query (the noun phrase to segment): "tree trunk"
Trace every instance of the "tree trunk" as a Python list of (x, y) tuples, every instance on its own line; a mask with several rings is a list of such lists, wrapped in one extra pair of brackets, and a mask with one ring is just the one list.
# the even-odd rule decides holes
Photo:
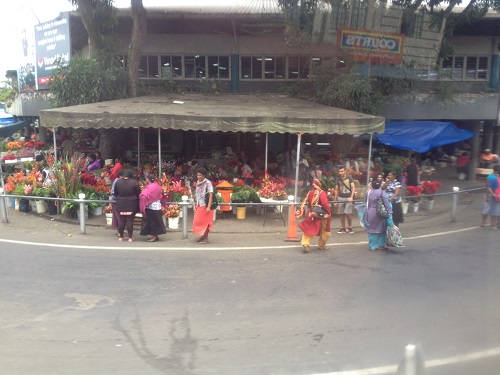
[(93, 22), (95, 11), (94, 7), (92, 5), (92, 0), (76, 0), (78, 7), (78, 11), (84, 24), (88, 34), (89, 52), (90, 56), (101, 47), (101, 36), (98, 30), (94, 27)]
[(138, 95), (139, 79), (139, 68), (142, 49), (142, 44), (146, 34), (147, 29), (146, 12), (145, 8), (143, 7), (142, 0), (131, 0), (131, 8), (132, 12), (133, 26), (130, 45), (129, 46), (128, 61), (129, 97), (135, 97)]

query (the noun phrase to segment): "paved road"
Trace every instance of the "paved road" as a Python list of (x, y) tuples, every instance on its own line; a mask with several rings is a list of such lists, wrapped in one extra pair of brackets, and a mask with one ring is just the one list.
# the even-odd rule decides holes
[[(316, 251), (304, 256), (296, 247), (226, 250), (181, 250), (117, 251), (113, 249), (35, 246), (3, 242), (0, 258), (0, 373), (11, 374), (296, 374), (330, 373), (347, 374), (392, 373), (402, 358), (405, 345), (412, 343), (420, 344), (428, 361), (433, 365), (430, 374), (497, 374), (499, 366), (500, 302), (498, 296), (500, 273), (499, 232), (461, 225), (447, 230), (448, 234), (420, 233), (406, 240), (406, 247), (400, 250), (371, 252), (356, 237), (343, 237), (343, 244), (327, 252)], [(251, 234), (239, 234), (240, 242), (258, 247), (262, 240)], [(480, 359), (463, 362), (467, 355)]]

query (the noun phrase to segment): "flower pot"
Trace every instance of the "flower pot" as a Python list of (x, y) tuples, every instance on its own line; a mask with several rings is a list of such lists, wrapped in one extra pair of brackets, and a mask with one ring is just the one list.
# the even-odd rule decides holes
[(168, 227), (171, 229), (178, 229), (179, 227), (179, 217), (174, 217), (176, 218), (168, 218)]
[(14, 208), (15, 206), (15, 199), (13, 198), (7, 198), (7, 207), (9, 207)]
[(412, 213), (418, 212), (419, 208), (419, 202), (411, 202), (409, 203), (408, 212), (414, 212)]
[(22, 198), (20, 199), (19, 200), (19, 211), (24, 212), (29, 212), (30, 208), (29, 200)]
[(402, 205), (402, 210), (403, 214), (407, 214), (408, 213), (409, 203), (410, 202), (403, 202)]
[(106, 225), (107, 225), (111, 226), (112, 224), (113, 218), (113, 214), (111, 213), (107, 213), (105, 214), (106, 220)]
[(99, 216), (103, 214), (103, 206), (99, 206), (94, 208), (92, 214), (95, 216)]
[(36, 203), (34, 199), (30, 199), (29, 202), (30, 200), (30, 208), (31, 212), (38, 212), (36, 205)]
[(19, 204), (20, 200), (19, 198), (15, 198), (15, 202), (14, 206), (15, 210), (19, 211), (20, 209)]
[(47, 203), (45, 201), (41, 200), (37, 200), (35, 201), (36, 209), (37, 211), (35, 212), (41, 213), (45, 213), (47, 210)]
[(242, 220), (246, 218), (246, 207), (244, 206), (238, 206), (237, 208), (236, 206), (236, 211), (237, 219), (238, 219)]
[(57, 215), (58, 208), (56, 202), (54, 201), (49, 201), (47, 202), (48, 208), (48, 214), (51, 215)]
[(422, 210), (427, 210), (429, 211), (433, 209), (434, 204), (434, 200), (427, 199), (423, 199), (421, 203), (421, 206)]

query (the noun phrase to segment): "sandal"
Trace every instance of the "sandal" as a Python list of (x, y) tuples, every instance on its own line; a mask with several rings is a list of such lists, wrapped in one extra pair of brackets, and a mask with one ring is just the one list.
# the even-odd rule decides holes
[(152, 237), (154, 238), (150, 238), (146, 241), (149, 242), (156, 242), (160, 239), (157, 237)]
[(208, 239), (205, 239), (197, 242), (200, 244), (207, 244), (208, 243)]
[(302, 245), (303, 247), (303, 253), (309, 253), (310, 251), (310, 246), (308, 245)]
[(323, 250), (329, 250), (330, 248), (331, 247), (327, 246), (322, 247), (318, 246), (318, 249)]

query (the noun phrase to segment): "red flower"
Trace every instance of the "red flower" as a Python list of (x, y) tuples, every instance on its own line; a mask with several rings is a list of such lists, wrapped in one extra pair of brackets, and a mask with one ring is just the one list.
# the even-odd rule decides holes
[(421, 184), (423, 191), (426, 194), (435, 194), (438, 190), (439, 187), (443, 185), (438, 181), (422, 181)]
[(409, 196), (417, 196), (422, 194), (423, 190), (424, 189), (420, 186), (407, 186), (406, 189), (406, 195)]

